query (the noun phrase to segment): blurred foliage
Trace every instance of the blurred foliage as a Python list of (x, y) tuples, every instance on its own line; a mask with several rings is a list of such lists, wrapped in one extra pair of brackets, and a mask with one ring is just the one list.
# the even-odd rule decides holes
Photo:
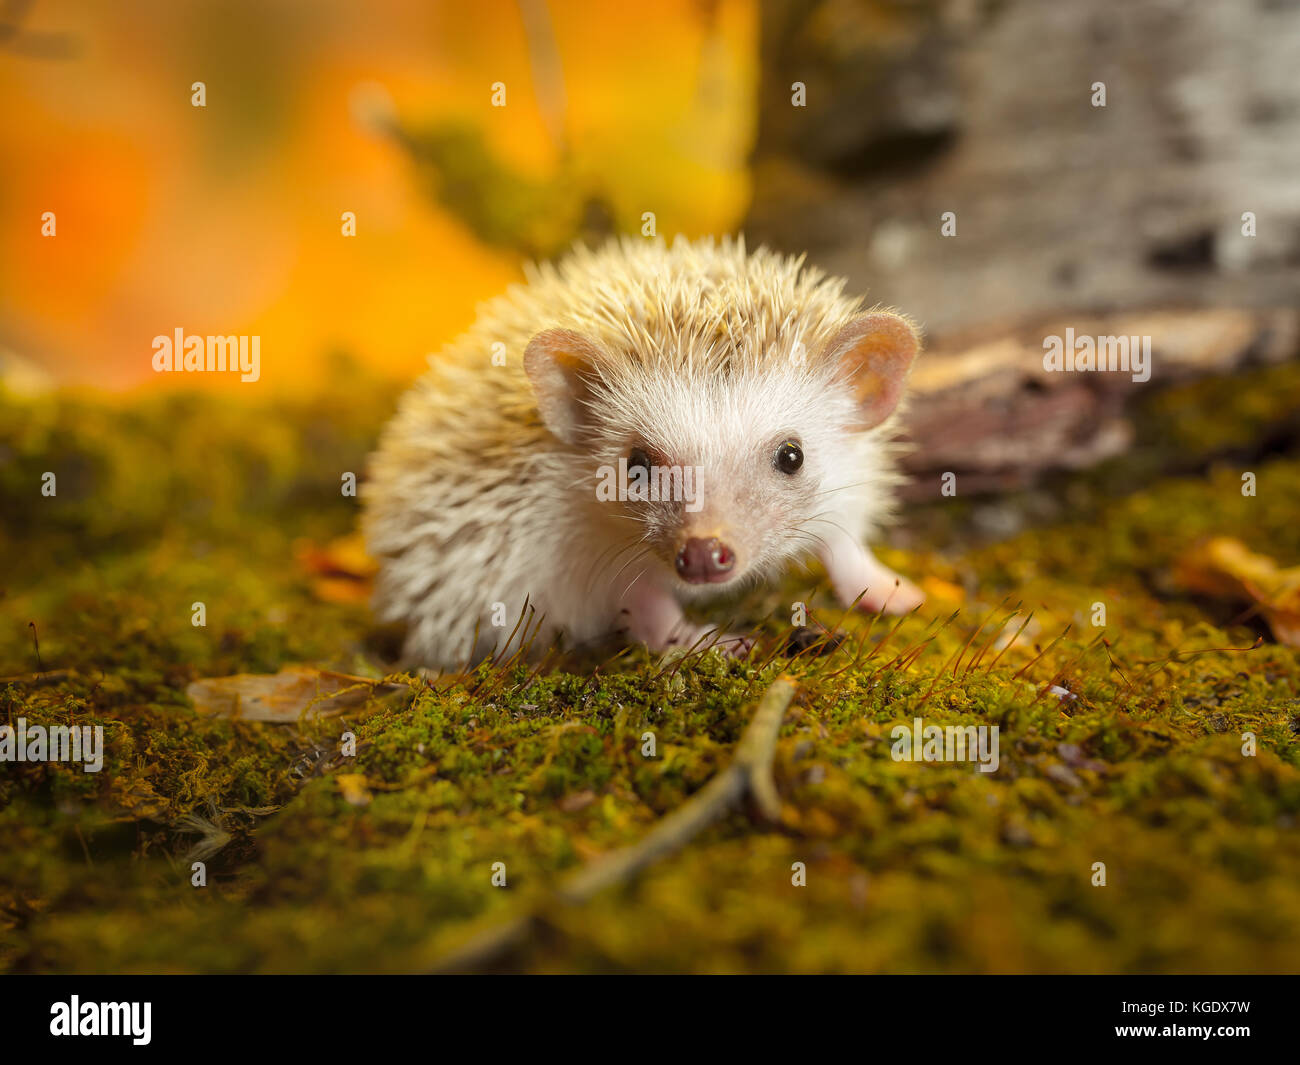
[[(287, 393), (328, 378), (328, 351), (341, 350), (397, 378), (419, 372), (423, 359), (470, 323), (475, 305), (520, 278), (523, 258), (550, 256), (576, 239), (611, 228), (640, 233), (644, 212), (654, 212), (660, 235), (734, 231), (747, 207), (757, 71), (756, 6), (751, 0), (663, 0), (650, 18), (640, 8), (549, 0), (554, 45), (549, 81), (564, 85), (559, 103), (539, 87), (538, 46), (525, 30), (526, 5), (514, 0), (480, 0), (476, 4), (391, 0), (380, 17), (361, 16), (347, 0), (319, 0), (305, 21), (289, 5), (245, 0), (185, 4), (140, 0), (132, 5), (38, 5), (28, 19), (30, 31), (68, 34), (78, 47), (67, 60), (10, 57), (0, 64), (0, 92), (9, 104), (0, 141), (0, 364), (30, 365), (56, 379), (113, 388), (178, 384), (150, 370), (151, 339), (181, 326), (194, 335), (261, 335), (266, 389)], [(360, 114), (358, 104), (379, 97), (399, 137)], [(191, 85), (206, 85), (206, 107), (191, 106)], [(506, 86), (508, 106), (491, 106), (497, 82)], [(56, 216), (57, 235), (42, 236), (44, 213)], [(355, 215), (355, 236), (343, 236), (343, 212)]]
[(532, 260), (555, 257), (583, 236), (597, 240), (607, 232), (583, 233), (584, 199), (582, 191), (574, 186), (571, 175), (561, 174), (552, 182), (533, 181), (505, 167), (490, 154), (481, 132), (468, 124), (445, 124), (405, 137), (414, 158), (419, 164), (426, 194), (464, 222), (478, 239), (491, 246), (516, 249)]

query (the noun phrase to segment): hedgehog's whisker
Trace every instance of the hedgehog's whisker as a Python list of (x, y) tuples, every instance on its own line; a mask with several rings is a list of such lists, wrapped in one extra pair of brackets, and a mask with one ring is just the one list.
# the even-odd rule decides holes
[(845, 526), (838, 522), (822, 516), (834, 512), (828, 510), (822, 512), (807, 520), (808, 523), (815, 522), (821, 522), (829, 525), (843, 533), (852, 541), (856, 543), (859, 541)]
[[(616, 583), (628, 566), (636, 563), (650, 554), (652, 548), (646, 547), (641, 551), (629, 558), (611, 580), (611, 584)], [(634, 583), (636, 578), (635, 578), (624, 591), (624, 596)], [(622, 596), (620, 596), (618, 602), (622, 602)], [(637, 576), (639, 579), (640, 573)]]
[(594, 561), (588, 575), (587, 588), (591, 587), (607, 565), (612, 565), (623, 553), (636, 547), (645, 537), (640, 537), (617, 541), (601, 551)]
[(873, 484), (879, 483), (878, 481), (867, 480), (863, 481), (828, 489), (824, 489), (815, 493), (812, 498), (818, 498), (824, 495), (833, 494), (837, 492)]
[[(588, 591), (592, 589), (599, 577), (622, 558), (624, 554), (635, 549), (646, 542), (649, 537), (648, 532), (639, 537), (622, 542), (612, 554), (608, 548), (601, 557), (610, 556), (593, 568), (589, 575), (586, 587)], [(620, 569), (611, 582), (616, 581), (628, 563), (624, 563), (624, 567)]]
[(624, 601), (634, 585), (645, 573), (647, 569), (643, 568), (638, 570), (636, 575), (620, 595), (618, 602)]
[(815, 546), (819, 546), (825, 548), (830, 548), (825, 538), (804, 528), (800, 525), (795, 527), (791, 532), (792, 537), (806, 541)]

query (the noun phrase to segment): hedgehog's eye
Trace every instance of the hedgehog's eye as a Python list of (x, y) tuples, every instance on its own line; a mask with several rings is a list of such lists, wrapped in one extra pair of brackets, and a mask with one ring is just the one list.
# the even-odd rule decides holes
[(627, 464), (629, 472), (636, 467), (643, 467), (648, 473), (651, 468), (651, 462), (645, 451), (640, 448), (633, 448), (630, 452), (627, 460)]
[(774, 458), (774, 465), (782, 472), (788, 475), (792, 475), (800, 469), (804, 460), (802, 448), (797, 440), (786, 440), (777, 448)]

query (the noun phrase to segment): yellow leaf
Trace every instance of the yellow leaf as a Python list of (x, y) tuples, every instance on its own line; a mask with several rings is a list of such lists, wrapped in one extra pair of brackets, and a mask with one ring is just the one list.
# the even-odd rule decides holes
[(350, 804), (356, 806), (364, 806), (370, 803), (372, 796), (367, 784), (367, 777), (363, 774), (340, 774), (335, 778), (343, 798)]
[(1268, 556), (1251, 552), (1239, 539), (1217, 537), (1195, 547), (1184, 554), (1175, 564), (1175, 579), (1187, 590), (1207, 595), (1255, 603), (1279, 642), (1300, 648), (1300, 566), (1282, 569)]

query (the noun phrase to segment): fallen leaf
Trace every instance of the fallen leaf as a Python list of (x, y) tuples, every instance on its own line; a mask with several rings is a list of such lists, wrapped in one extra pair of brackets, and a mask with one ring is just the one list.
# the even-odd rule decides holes
[(964, 602), (966, 597), (965, 590), (960, 586), (943, 580), (932, 575), (927, 575), (921, 579), (920, 584), (928, 599), (936, 599), (943, 602), (958, 603)]
[(356, 806), (364, 806), (370, 803), (372, 796), (367, 784), (367, 777), (363, 774), (339, 774), (335, 778), (343, 798), (350, 804)]
[(556, 803), (561, 811), (568, 813), (578, 812), (595, 801), (596, 795), (592, 790), (588, 789), (579, 792), (567, 795)]
[(188, 685), (186, 692), (198, 712), (253, 721), (294, 722), (307, 713), (316, 716), (333, 716), (347, 708), (364, 702), (376, 689), (391, 690), (400, 686), (357, 676), (306, 667), (288, 667), (273, 675), (242, 674), (197, 680)]
[(308, 539), (297, 540), (294, 545), (295, 557), (301, 569), (310, 576), (313, 593), (323, 601), (339, 603), (358, 603), (368, 601), (372, 591), (373, 579), (378, 570), (378, 564), (366, 551), (363, 535), (358, 531), (334, 540), (322, 547)]
[(345, 605), (366, 603), (370, 600), (372, 588), (370, 583), (351, 578), (322, 576), (312, 579), (311, 584), (312, 594), (320, 601)]
[(1293, 647), (1300, 647), (1300, 566), (1281, 570), (1273, 559), (1250, 551), (1239, 539), (1218, 537), (1193, 547), (1176, 561), (1174, 573), (1176, 581), (1188, 591), (1256, 604), (1278, 641)]

